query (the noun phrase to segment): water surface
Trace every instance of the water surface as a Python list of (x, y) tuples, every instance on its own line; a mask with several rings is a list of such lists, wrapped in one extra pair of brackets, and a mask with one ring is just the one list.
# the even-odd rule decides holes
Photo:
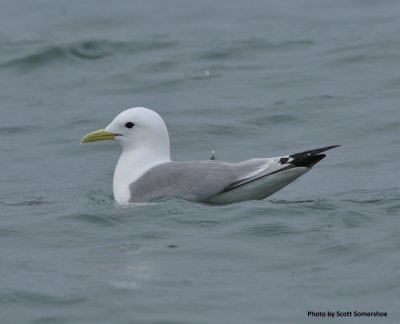
[[(387, 319), (335, 318), (334, 322), (398, 322), (400, 209), (399, 168), (400, 5), (396, 0), (380, 1), (172, 1), (18, 1), (2, 0), (0, 16), (0, 126), (2, 161), (0, 200), (0, 317), (2, 323), (305, 323), (328, 320), (307, 318), (307, 311), (387, 311)], [(276, 156), (327, 145), (342, 144), (310, 172), (269, 199), (222, 206), (213, 206), (173, 200), (121, 208), (112, 199), (112, 174), (121, 148), (112, 142), (81, 146), (78, 141), (86, 132), (106, 126), (117, 113), (132, 106), (145, 106), (159, 111), (169, 127), (173, 157), (178, 160), (209, 159), (212, 149), (221, 160), (238, 161), (253, 157)]]

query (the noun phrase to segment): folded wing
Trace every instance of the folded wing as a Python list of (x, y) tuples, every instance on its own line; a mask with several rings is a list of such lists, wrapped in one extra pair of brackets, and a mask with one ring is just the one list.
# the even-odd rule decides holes
[(199, 201), (215, 203), (228, 203), (251, 199), (263, 199), (285, 186), (306, 172), (314, 165), (326, 156), (320, 153), (333, 148), (337, 146), (332, 146), (295, 154), (283, 157), (254, 159), (237, 163), (231, 163), (214, 160), (203, 161), (169, 162), (154, 167), (130, 185), (131, 198), (130, 202), (142, 202), (161, 197), (178, 197), (193, 201)]

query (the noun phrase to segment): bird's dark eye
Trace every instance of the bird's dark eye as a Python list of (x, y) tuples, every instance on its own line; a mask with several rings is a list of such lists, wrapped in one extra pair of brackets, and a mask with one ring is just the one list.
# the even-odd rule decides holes
[(125, 125), (126, 128), (132, 128), (134, 125), (135, 124), (131, 122), (127, 122)]

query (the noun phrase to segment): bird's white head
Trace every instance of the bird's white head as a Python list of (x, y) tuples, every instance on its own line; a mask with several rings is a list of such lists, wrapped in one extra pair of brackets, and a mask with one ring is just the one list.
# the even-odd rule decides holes
[(82, 143), (113, 139), (121, 144), (124, 152), (133, 151), (157, 151), (159, 155), (170, 156), (170, 147), (168, 131), (163, 119), (155, 112), (149, 109), (142, 107), (136, 107), (125, 110), (114, 118), (114, 120), (105, 128), (89, 133), (82, 138)]
[(128, 109), (119, 114), (105, 129), (104, 131), (108, 133), (115, 134), (114, 139), (122, 145), (123, 149), (127, 151), (145, 149), (157, 150), (164, 153), (169, 152), (170, 148), (169, 137), (166, 125), (160, 115), (149, 109), (142, 107), (138, 107)]

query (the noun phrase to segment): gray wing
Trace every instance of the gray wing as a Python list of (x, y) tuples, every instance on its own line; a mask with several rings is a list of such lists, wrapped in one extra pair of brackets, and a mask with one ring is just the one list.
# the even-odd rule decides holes
[[(178, 197), (194, 201), (206, 201), (215, 196), (221, 193), (226, 193), (239, 187), (243, 187), (255, 180), (285, 171), (295, 168), (310, 168), (326, 156), (320, 153), (336, 147), (338, 145), (307, 151), (282, 157), (254, 159), (237, 163), (230, 163), (216, 160), (202, 161), (176, 162), (170, 162), (159, 165), (151, 169), (130, 185), (131, 197), (130, 202), (144, 202), (159, 197)], [(298, 177), (298, 175), (290, 180), (291, 181)]]
[(230, 163), (212, 160), (207, 161), (169, 162), (154, 167), (130, 185), (131, 197), (130, 202), (139, 202), (148, 201), (160, 197), (178, 197), (194, 201), (205, 201), (214, 196), (222, 192), (234, 184), (251, 178), (260, 174), (264, 174), (282, 167), (278, 159), (255, 159), (237, 163)]

